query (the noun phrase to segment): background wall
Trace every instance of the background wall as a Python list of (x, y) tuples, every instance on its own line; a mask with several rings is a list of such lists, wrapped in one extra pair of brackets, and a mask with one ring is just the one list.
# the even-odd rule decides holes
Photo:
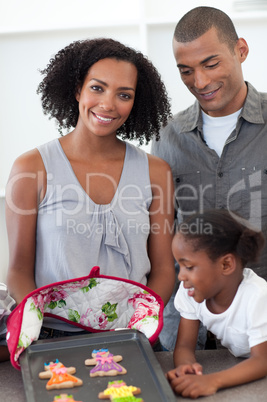
[[(185, 12), (198, 5), (206, 5), (218, 7), (229, 14), (236, 26), (238, 35), (246, 39), (250, 47), (250, 55), (243, 65), (244, 77), (261, 91), (267, 91), (267, 81), (265, 77), (267, 69), (267, 57), (264, 45), (267, 34), (267, 0), (226, 0), (222, 3), (215, 0), (205, 1), (189, 0), (185, 2), (177, 0), (101, 0), (101, 4), (91, 0), (31, 0), (0, 0), (0, 149), (0, 281), (5, 281), (8, 259), (8, 249), (4, 213), (4, 201), (5, 187), (12, 164), (17, 156), (39, 144), (46, 142), (58, 136), (55, 123), (43, 115), (39, 98), (35, 92), (41, 79), (39, 70), (44, 68), (53, 54), (74, 40), (97, 37), (111, 37), (144, 52), (155, 64), (162, 76), (172, 101), (172, 109), (174, 113), (183, 109), (193, 102), (193, 97), (181, 82), (172, 53), (172, 38), (175, 25)], [(145, 149), (149, 152), (150, 147), (146, 145)]]

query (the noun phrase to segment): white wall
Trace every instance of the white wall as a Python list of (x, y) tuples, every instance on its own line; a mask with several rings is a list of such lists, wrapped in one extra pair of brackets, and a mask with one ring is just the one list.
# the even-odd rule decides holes
[(53, 54), (66, 45), (75, 40), (91, 37), (111, 37), (142, 51), (152, 60), (160, 72), (165, 83), (172, 101), (173, 113), (181, 110), (192, 103), (193, 97), (182, 84), (173, 58), (171, 45), (174, 28), (177, 22), (186, 11), (198, 5), (208, 5), (221, 8), (233, 18), (239, 35), (245, 37), (250, 47), (250, 54), (244, 65), (244, 75), (256, 88), (267, 92), (267, 81), (264, 76), (267, 69), (267, 57), (263, 44), (267, 34), (267, 10), (236, 12), (233, 0), (226, 0), (218, 6), (218, 0), (203, 1), (191, 0), (184, 2), (176, 0), (103, 0), (99, 3), (94, 0), (22, 0), (0, 0), (0, 161), (0, 281), (5, 281), (8, 258), (4, 211), (4, 188), (13, 162), (18, 155), (38, 145), (58, 136), (55, 123), (43, 115), (39, 99), (35, 92), (42, 77), (38, 70), (44, 68)]

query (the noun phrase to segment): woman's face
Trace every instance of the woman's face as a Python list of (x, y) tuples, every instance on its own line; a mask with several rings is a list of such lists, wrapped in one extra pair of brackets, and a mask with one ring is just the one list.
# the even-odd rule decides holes
[(112, 134), (116, 134), (117, 129), (122, 126), (129, 116), (134, 103), (137, 80), (137, 69), (132, 63), (125, 61), (109, 58), (105, 58), (95, 63), (89, 70), (82, 87), (75, 97), (79, 103), (79, 119), (78, 124), (95, 136), (106, 136)]

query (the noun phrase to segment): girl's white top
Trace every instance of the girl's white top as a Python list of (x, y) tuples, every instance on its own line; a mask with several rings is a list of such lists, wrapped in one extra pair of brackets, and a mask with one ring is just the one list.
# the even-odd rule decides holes
[(175, 297), (174, 304), (176, 308), (184, 318), (194, 320), (199, 320), (210, 330), (233, 355), (239, 357), (249, 357), (250, 353), (250, 348), (266, 341), (267, 341), (267, 316), (266, 312), (267, 300), (267, 282), (248, 267), (243, 270), (243, 277), (233, 301), (229, 308), (224, 312), (220, 314), (214, 314), (209, 311), (205, 300), (201, 303), (197, 303), (192, 297), (188, 296), (188, 290), (185, 289), (182, 281)]

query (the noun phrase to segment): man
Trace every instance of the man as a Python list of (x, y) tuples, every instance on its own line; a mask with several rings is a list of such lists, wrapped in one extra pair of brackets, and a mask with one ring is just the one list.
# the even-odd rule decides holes
[[(231, 19), (223, 11), (210, 7), (197, 7), (185, 14), (176, 26), (173, 41), (173, 50), (178, 69), (183, 82), (196, 99), (194, 105), (176, 115), (172, 121), (161, 131), (161, 140), (152, 144), (152, 153), (167, 161), (172, 169), (175, 186), (175, 199), (177, 206), (177, 216), (179, 223), (185, 217), (195, 212), (200, 212), (208, 208), (227, 208), (233, 214), (237, 213), (250, 221), (253, 226), (262, 230), (266, 239), (267, 236), (267, 94), (257, 92), (255, 88), (243, 79), (242, 64), (246, 59), (249, 49), (245, 40), (238, 37)], [(161, 342), (165, 348), (173, 350), (179, 318), (173, 306), (173, 296), (165, 310), (165, 326), (161, 336)], [(248, 264), (258, 274), (267, 280), (267, 241), (258, 264)], [(205, 230), (199, 221), (199, 227), (191, 230)], [(204, 337), (199, 338), (203, 348)]]

